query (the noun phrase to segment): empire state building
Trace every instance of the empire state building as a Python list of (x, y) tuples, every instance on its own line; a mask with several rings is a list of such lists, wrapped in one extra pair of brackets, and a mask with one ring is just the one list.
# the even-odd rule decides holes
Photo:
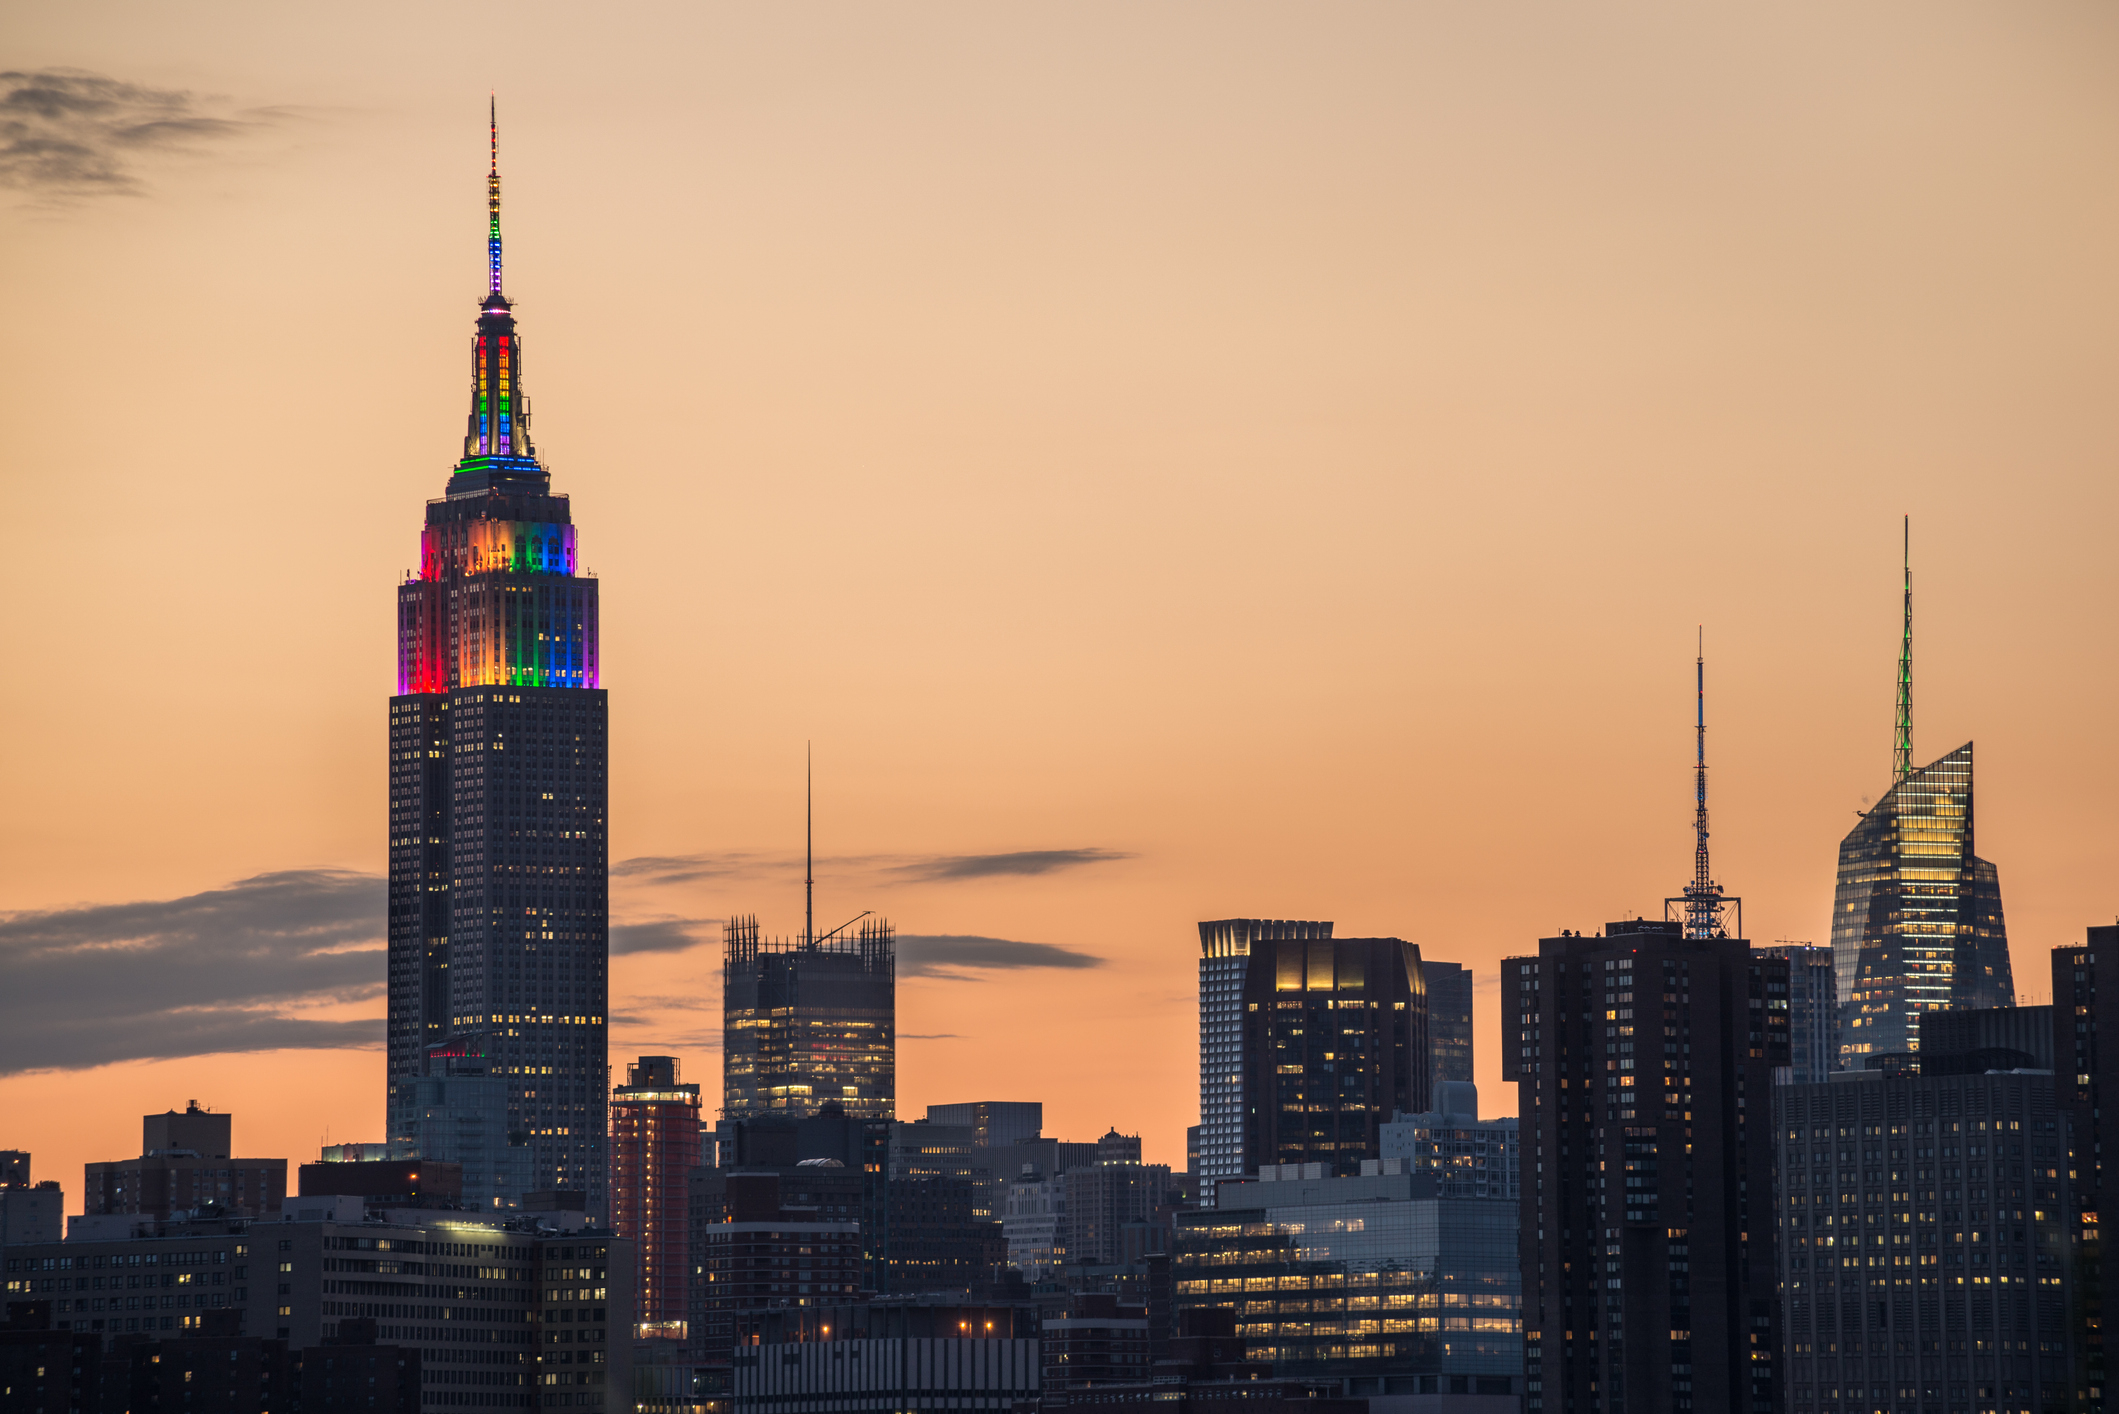
[(478, 308), (466, 438), (443, 495), (427, 502), (418, 569), (397, 588), (397, 690), (390, 703), (389, 1128), (394, 1153), (465, 1163), (466, 1199), (482, 1207), (515, 1207), (528, 1192), (579, 1194), (591, 1215), (605, 1213), (608, 954), (607, 877), (607, 700), (599, 681), (597, 582), (578, 573), (578, 545), (567, 496), (555, 493), (531, 437), (521, 335), (503, 284), (496, 126), (489, 183), (488, 288)]

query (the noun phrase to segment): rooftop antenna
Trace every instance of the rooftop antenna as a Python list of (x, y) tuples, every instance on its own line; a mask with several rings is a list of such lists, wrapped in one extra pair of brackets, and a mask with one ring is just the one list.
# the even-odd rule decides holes
[(1709, 828), (1704, 708), (1704, 629), (1701, 625), (1696, 653), (1696, 740), (1695, 825), (1696, 841), (1694, 878), (1679, 898), (1666, 900), (1666, 919), (1671, 915), (1673, 905), (1679, 905), (1684, 935), (1694, 940), (1728, 936), (1722, 915), (1725, 905), (1735, 903), (1738, 909), (1738, 931), (1741, 936), (1741, 900), (1727, 899), (1712, 878), (1709, 851)]
[(814, 945), (813, 860), (813, 745), (805, 742), (805, 926), (804, 937), (805, 945)]
[(1911, 678), (1912, 600), (1910, 581), (1910, 514), (1904, 517), (1903, 620), (1902, 645), (1898, 669), (1897, 696), (1894, 742), (1893, 783), (1900, 782), (1912, 773), (1912, 693)]
[(489, 294), (500, 294), (502, 289), (502, 248), (500, 218), (501, 204), (501, 180), (498, 171), (497, 146), (497, 98), (489, 93), (489, 123), (491, 154), (488, 185), (489, 193)]

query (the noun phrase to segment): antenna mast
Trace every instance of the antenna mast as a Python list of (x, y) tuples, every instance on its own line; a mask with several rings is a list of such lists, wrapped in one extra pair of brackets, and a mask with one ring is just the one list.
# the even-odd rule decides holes
[(805, 800), (806, 810), (805, 833), (805, 922), (804, 939), (805, 945), (813, 945), (816, 940), (814, 932), (813, 859), (813, 781), (812, 744), (805, 742)]
[(1898, 671), (1893, 770), (1893, 785), (1912, 774), (1912, 692), (1911, 679), (1912, 597), (1910, 583), (1910, 514), (1904, 520), (1903, 617), (1902, 645)]
[(1711, 876), (1709, 848), (1709, 828), (1704, 709), (1704, 630), (1701, 626), (1696, 659), (1696, 800), (1695, 820), (1696, 846), (1694, 879), (1683, 894), (1686, 937), (1703, 939), (1715, 936), (1719, 923), (1721, 895)]
[(489, 294), (500, 294), (502, 290), (502, 250), (500, 221), (501, 201), (501, 181), (497, 163), (497, 98), (489, 94), (489, 123), (491, 154), (489, 173)]

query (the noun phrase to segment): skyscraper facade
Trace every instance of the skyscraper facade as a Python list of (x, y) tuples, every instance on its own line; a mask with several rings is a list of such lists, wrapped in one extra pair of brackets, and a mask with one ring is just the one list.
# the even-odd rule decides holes
[(1681, 923), (1635, 919), (1609, 924), (1602, 935), (1541, 938), (1538, 955), (1504, 960), (1504, 1078), (1518, 1082), (1524, 1142), (1521, 1215), (1525, 1348), (1530, 1414), (1776, 1411), (1777, 1320), (1770, 1105), (1773, 1069), (1787, 1063), (1787, 962), (1752, 953), (1741, 938), (1687, 936)]
[(1804, 943), (1779, 943), (1757, 949), (1760, 955), (1783, 959), (1789, 963), (1789, 1023), (1791, 1080), (1795, 1083), (1821, 1082), (1840, 1067), (1839, 1044), (1839, 1013), (1836, 975), (1831, 948)]
[(1864, 815), (1840, 844), (1832, 944), (1841, 1004), (1840, 1048), (1843, 1065), (1858, 1068), (1864, 1055), (1917, 1049), (1919, 1016), (1933, 1010), (2007, 1006), (2015, 1000), (1997, 869), (1974, 852), (1973, 744), (1969, 742), (1927, 766), (1907, 773)]
[(390, 705), (389, 1121), (393, 1146), (417, 1145), (420, 1108), (417, 1081), (443, 1060), (457, 1076), (483, 1072), (506, 1079), (509, 1142), (529, 1149), (531, 1190), (580, 1192), (591, 1214), (605, 1212), (607, 933), (607, 702), (599, 680), (597, 581), (583, 576), (568, 498), (555, 492), (530, 438), (521, 344), (510, 300), (503, 294), (497, 140), (489, 179), (488, 290), (478, 308), (466, 440), (443, 496), (427, 503), (419, 566), (397, 592), (398, 687)]
[(646, 1338), (685, 1339), (689, 1305), (690, 1175), (700, 1162), (700, 1093), (697, 1084), (682, 1084), (679, 1061), (672, 1056), (643, 1056), (627, 1070), (626, 1083), (611, 1095), (611, 1227), (618, 1235), (633, 1239), (636, 1256), (638, 1334)]
[(724, 1120), (772, 1115), (805, 1116), (835, 1104), (848, 1120), (891, 1119), (895, 1104), (895, 934), (887, 920), (865, 918), (854, 933), (790, 939), (761, 938), (755, 917), (733, 918), (724, 928)]
[(1973, 744), (1969, 742), (1917, 771), (1913, 766), (1912, 611), (1909, 520), (1891, 786), (1840, 843), (1831, 941), (1841, 1015), (1839, 1046), (1843, 1064), (1858, 1068), (1860, 1056), (1917, 1049), (1919, 1017), (1928, 1011), (2008, 1006), (2015, 1002), (1997, 869), (1975, 854)]
[(1440, 1095), (1439, 1086), (1445, 1082), (1472, 1082), (1474, 1078), (1474, 975), (1471, 969), (1455, 963), (1422, 959), (1427, 988), (1429, 1041), (1432, 1059), (1431, 1093)]
[(1929, 1075), (1930, 1061), (1951, 1052), (1923, 1049), (1918, 1067), (1849, 1071), (1822, 1083), (1778, 1086), (1773, 1094), (1781, 1193), (1781, 1257), (1787, 1322), (1785, 1378), (1792, 1414), (1845, 1414), (1847, 1410), (2073, 1409), (2070, 1355), (2086, 1326), (2071, 1308), (2077, 1266), (2070, 1243), (2063, 1127), (2050, 1074), (1951, 1067)]
[(1360, 1161), (1377, 1155), (1379, 1127), (1396, 1113), (1427, 1110), (1432, 1078), (1425, 977), (1418, 946), (1396, 938), (1334, 939), (1330, 923), (1233, 919), (1201, 922), (1201, 1201), (1211, 1202), (1213, 1182), (1254, 1173), (1262, 1165), (1319, 1163), (1327, 1174), (1358, 1173)]
[[(2056, 1092), (2066, 1116), (2065, 1167), (2073, 1180), (2070, 1225), (2077, 1270), (2078, 1332), (2072, 1383), (2078, 1389), (2096, 1391), (2100, 1400), (2077, 1406), (2100, 1409), (2111, 1371), (2102, 1316), (2119, 1310), (2119, 1261), (2103, 1260), (2101, 1232), (2105, 1099), (2119, 1107), (2119, 1044), (2103, 1045), (2102, 1035), (2119, 1036), (2119, 925), (2089, 926), (2082, 944), (2054, 949), (2051, 957), (2053, 1042)], [(2111, 1135), (2119, 1154), (2119, 1124)]]

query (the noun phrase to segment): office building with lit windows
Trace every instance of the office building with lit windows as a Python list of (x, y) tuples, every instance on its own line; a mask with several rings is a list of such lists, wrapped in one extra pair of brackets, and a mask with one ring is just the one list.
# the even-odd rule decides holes
[(895, 1105), (895, 932), (886, 920), (866, 918), (854, 930), (821, 937), (762, 938), (755, 917), (738, 917), (724, 926), (724, 1121), (775, 1115), (802, 1117), (834, 1105), (850, 1120), (892, 1119)]
[(1843, 1066), (1859, 1068), (1862, 1056), (1918, 1049), (1920, 1015), (1942, 1009), (2007, 1007), (2015, 1000), (1997, 869), (1974, 852), (1974, 748), (1969, 742), (1925, 767), (1905, 772), (1840, 842), (1832, 941), (1841, 1016), (1839, 1046)]
[(1871, 1412), (2071, 1409), (2078, 1314), (2073, 1300), (2077, 1266), (2070, 1230), (2066, 1127), (2047, 1071), (1967, 1069), (1946, 1062), (1965, 1058), (1938, 1049), (1908, 1063), (1844, 1072), (1823, 1083), (1784, 1085), (1774, 1091), (1788, 1402), (1793, 1414), (1867, 1414)]
[(1419, 946), (1394, 938), (1337, 939), (1329, 922), (1228, 919), (1200, 923), (1201, 1202), (1212, 1203), (1215, 1183), (1254, 1173), (1264, 1165), (1322, 1163), (1333, 1174), (1357, 1173), (1361, 1160), (1377, 1156), (1378, 1127), (1395, 1113), (1427, 1110), (1432, 1077), (1425, 979)]
[(1173, 1270), (1176, 1310), (1229, 1309), (1249, 1360), (1271, 1363), (1274, 1376), (1333, 1378), (1345, 1395), (1471, 1394), (1520, 1397), (1524, 1392), (1516, 1206), (1505, 1201), (1443, 1198), (1436, 1175), (1416, 1173), (1402, 1160), (1368, 1160), (1354, 1177), (1326, 1177), (1321, 1164), (1272, 1167), (1254, 1180), (1223, 1182), (1218, 1207), (1177, 1213)]
[(683, 1084), (677, 1057), (643, 1056), (627, 1070), (626, 1084), (611, 1092), (611, 1229), (634, 1242), (639, 1336), (685, 1340), (689, 1305), (690, 1179), (700, 1160), (700, 1093), (697, 1084)]
[[(502, 281), (497, 143), (488, 183), (488, 289), (477, 310), (467, 435), (443, 495), (427, 503), (418, 565), (396, 589), (397, 694), (390, 700), (390, 845), (387, 1067), (392, 1151), (408, 1157), (431, 1110), (417, 1083), (444, 1068), (502, 1078), (509, 1142), (528, 1149), (531, 1192), (577, 1192), (590, 1213), (605, 1212), (607, 1044), (607, 702), (600, 684), (598, 583), (580, 572), (580, 550), (567, 496), (557, 493), (530, 437), (520, 334)], [(524, 1195), (500, 1194), (504, 1208)]]
[(1787, 1060), (1787, 964), (1726, 936), (1686, 936), (1687, 924), (1636, 919), (1609, 924), (1599, 937), (1570, 934), (1540, 940), (1538, 956), (1509, 958), (1503, 963), (1504, 1078), (1516, 1081), (1523, 1142), (1520, 1212), (1528, 1414), (1663, 1414), (1667, 1412), (1778, 1414), (1778, 1305), (1773, 1242), (1772, 1076)]

